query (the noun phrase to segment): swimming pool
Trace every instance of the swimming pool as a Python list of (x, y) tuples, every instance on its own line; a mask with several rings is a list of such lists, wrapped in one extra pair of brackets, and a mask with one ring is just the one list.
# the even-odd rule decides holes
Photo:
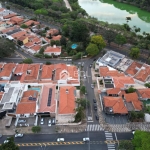
[(34, 90), (39, 92), (40, 94), (41, 88), (42, 87), (32, 87), (27, 90)]
[(78, 48), (77, 47), (77, 44), (72, 44), (71, 48), (74, 49)]

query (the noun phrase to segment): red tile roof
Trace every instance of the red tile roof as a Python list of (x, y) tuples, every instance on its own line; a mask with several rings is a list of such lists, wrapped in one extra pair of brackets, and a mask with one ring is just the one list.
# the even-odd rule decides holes
[(115, 114), (119, 113), (120, 114), (127, 114), (128, 112), (126, 106), (125, 106), (122, 98), (120, 97), (112, 97), (104, 96), (103, 99), (105, 108), (106, 107), (111, 107), (113, 109), (113, 113)]
[(14, 72), (14, 74), (21, 74), (26, 73), (27, 69), (29, 65), (30, 64), (18, 64), (15, 69)]
[(126, 71), (126, 73), (131, 75), (133, 76), (138, 72), (138, 68), (139, 70), (142, 66), (142, 64), (137, 62), (133, 62), (128, 68)]
[(16, 114), (26, 114), (35, 113), (36, 111), (36, 101), (30, 100), (29, 99), (30, 96), (37, 98), (38, 96), (38, 92), (33, 90), (29, 90), (24, 92), (21, 100), (19, 104), (17, 105)]
[(5, 16), (3, 16), (4, 19), (8, 19), (13, 17), (17, 15), (18, 14), (13, 13), (11, 14), (9, 14)]
[(61, 47), (54, 47), (48, 46), (45, 50), (44, 52), (48, 53), (48, 52), (52, 53), (61, 52)]
[(11, 35), (14, 39), (19, 39), (21, 37), (26, 35), (26, 31), (22, 31), (15, 33)]
[[(56, 86), (51, 84), (49, 85), (44, 85), (43, 87), (42, 98), (40, 102), (40, 106), (38, 112), (42, 112), (40, 113), (46, 112), (55, 113), (56, 105), (55, 92)], [(50, 106), (47, 106), (48, 99), (49, 93), (49, 89), (52, 88), (52, 91), (51, 104)]]
[(23, 24), (26, 24), (24, 25), (31, 26), (32, 24), (36, 25), (41, 24), (39, 22), (31, 20), (29, 20)]
[(29, 48), (33, 46), (34, 46), (34, 42), (29, 42), (23, 45), (26, 47)]
[(145, 82), (150, 75), (150, 66), (146, 64), (144, 64), (141, 69), (137, 74), (137, 76), (136, 74), (134, 78), (143, 82)]
[(0, 77), (9, 77), (11, 74), (16, 65), (17, 64), (12, 63), (8, 63), (4, 65), (3, 68), (3, 69), (0, 73)]
[(51, 33), (51, 36), (55, 35), (59, 33), (59, 30), (55, 29), (50, 29), (49, 32), (48, 30), (46, 35), (49, 36)]
[(132, 93), (124, 94), (124, 97), (127, 102), (131, 102), (136, 110), (142, 110), (142, 102), (138, 100), (138, 94), (137, 96), (136, 92)]
[(20, 17), (16, 16), (15, 16), (11, 18), (10, 21), (15, 24), (19, 24), (23, 22), (24, 19)]
[[(74, 93), (76, 89), (75, 87), (71, 86), (62, 86), (64, 87), (60, 87), (59, 96), (59, 114), (74, 114), (75, 112), (75, 93)], [(69, 92), (66, 92), (67, 91)]]
[(72, 78), (72, 80), (74, 79), (78, 79), (78, 71), (76, 66), (68, 66), (65, 64), (53, 64), (51, 65), (43, 65), (42, 70), (41, 79), (51, 79), (52, 77), (52, 71), (55, 70), (55, 73), (54, 80), (58, 80), (63, 79), (65, 80), (70, 77), (70, 81)]
[(120, 77), (118, 76), (124, 76), (124, 74), (122, 73), (120, 73), (116, 70), (109, 70), (109, 68), (105, 66), (103, 66), (99, 68), (100, 77), (101, 76), (105, 77), (107, 76), (111, 76), (111, 77), (116, 76)]
[(56, 41), (60, 41), (60, 40), (62, 36), (60, 35), (56, 35), (58, 36), (54, 36), (53, 35), (52, 40)]
[(118, 95), (122, 92), (121, 91), (120, 88), (115, 88), (111, 89), (108, 89), (107, 92), (108, 95), (115, 95), (113, 94)]
[(147, 88), (143, 89), (138, 89), (138, 91), (143, 99), (144, 98), (150, 99), (150, 88)]
[(134, 79), (131, 77), (113, 77), (113, 81), (114, 81), (115, 88), (125, 88), (123, 87), (127, 84), (131, 85), (135, 84)]
[(35, 51), (39, 51), (41, 47), (40, 45), (35, 45), (31, 47), (29, 48)]
[(25, 80), (29, 81), (30, 79), (30, 81), (38, 79), (39, 72), (40, 66), (40, 64), (30, 64), (28, 67), (27, 71), (31, 73), (29, 74), (26, 73), (25, 77), (24, 75), (24, 82)]
[(1, 32), (4, 34), (10, 31), (14, 31), (12, 30), (17, 29), (20, 27), (14, 26), (12, 27), (10, 27), (3, 30)]

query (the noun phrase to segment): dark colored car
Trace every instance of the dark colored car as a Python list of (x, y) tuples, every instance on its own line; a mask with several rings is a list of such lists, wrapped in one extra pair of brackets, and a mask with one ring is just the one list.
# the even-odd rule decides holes
[(97, 106), (95, 102), (94, 104), (93, 107), (94, 105), (94, 110), (97, 110)]
[(96, 120), (99, 120), (99, 116), (96, 114), (95, 116)]
[(96, 103), (96, 99), (93, 99), (93, 103)]
[(96, 58), (94, 58), (93, 61), (96, 61)]

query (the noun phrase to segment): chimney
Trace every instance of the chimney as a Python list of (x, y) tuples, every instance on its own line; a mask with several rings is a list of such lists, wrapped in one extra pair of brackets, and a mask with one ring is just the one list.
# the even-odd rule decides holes
[(69, 92), (67, 88), (66, 90), (66, 94), (70, 93)]

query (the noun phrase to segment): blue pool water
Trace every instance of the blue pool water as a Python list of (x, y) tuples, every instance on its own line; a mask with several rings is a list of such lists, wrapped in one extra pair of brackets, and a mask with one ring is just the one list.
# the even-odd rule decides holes
[(78, 48), (77, 47), (77, 44), (72, 44), (71, 48), (74, 49)]
[(40, 93), (41, 88), (39, 87), (32, 87), (28, 89), (30, 90), (34, 90), (39, 92)]

